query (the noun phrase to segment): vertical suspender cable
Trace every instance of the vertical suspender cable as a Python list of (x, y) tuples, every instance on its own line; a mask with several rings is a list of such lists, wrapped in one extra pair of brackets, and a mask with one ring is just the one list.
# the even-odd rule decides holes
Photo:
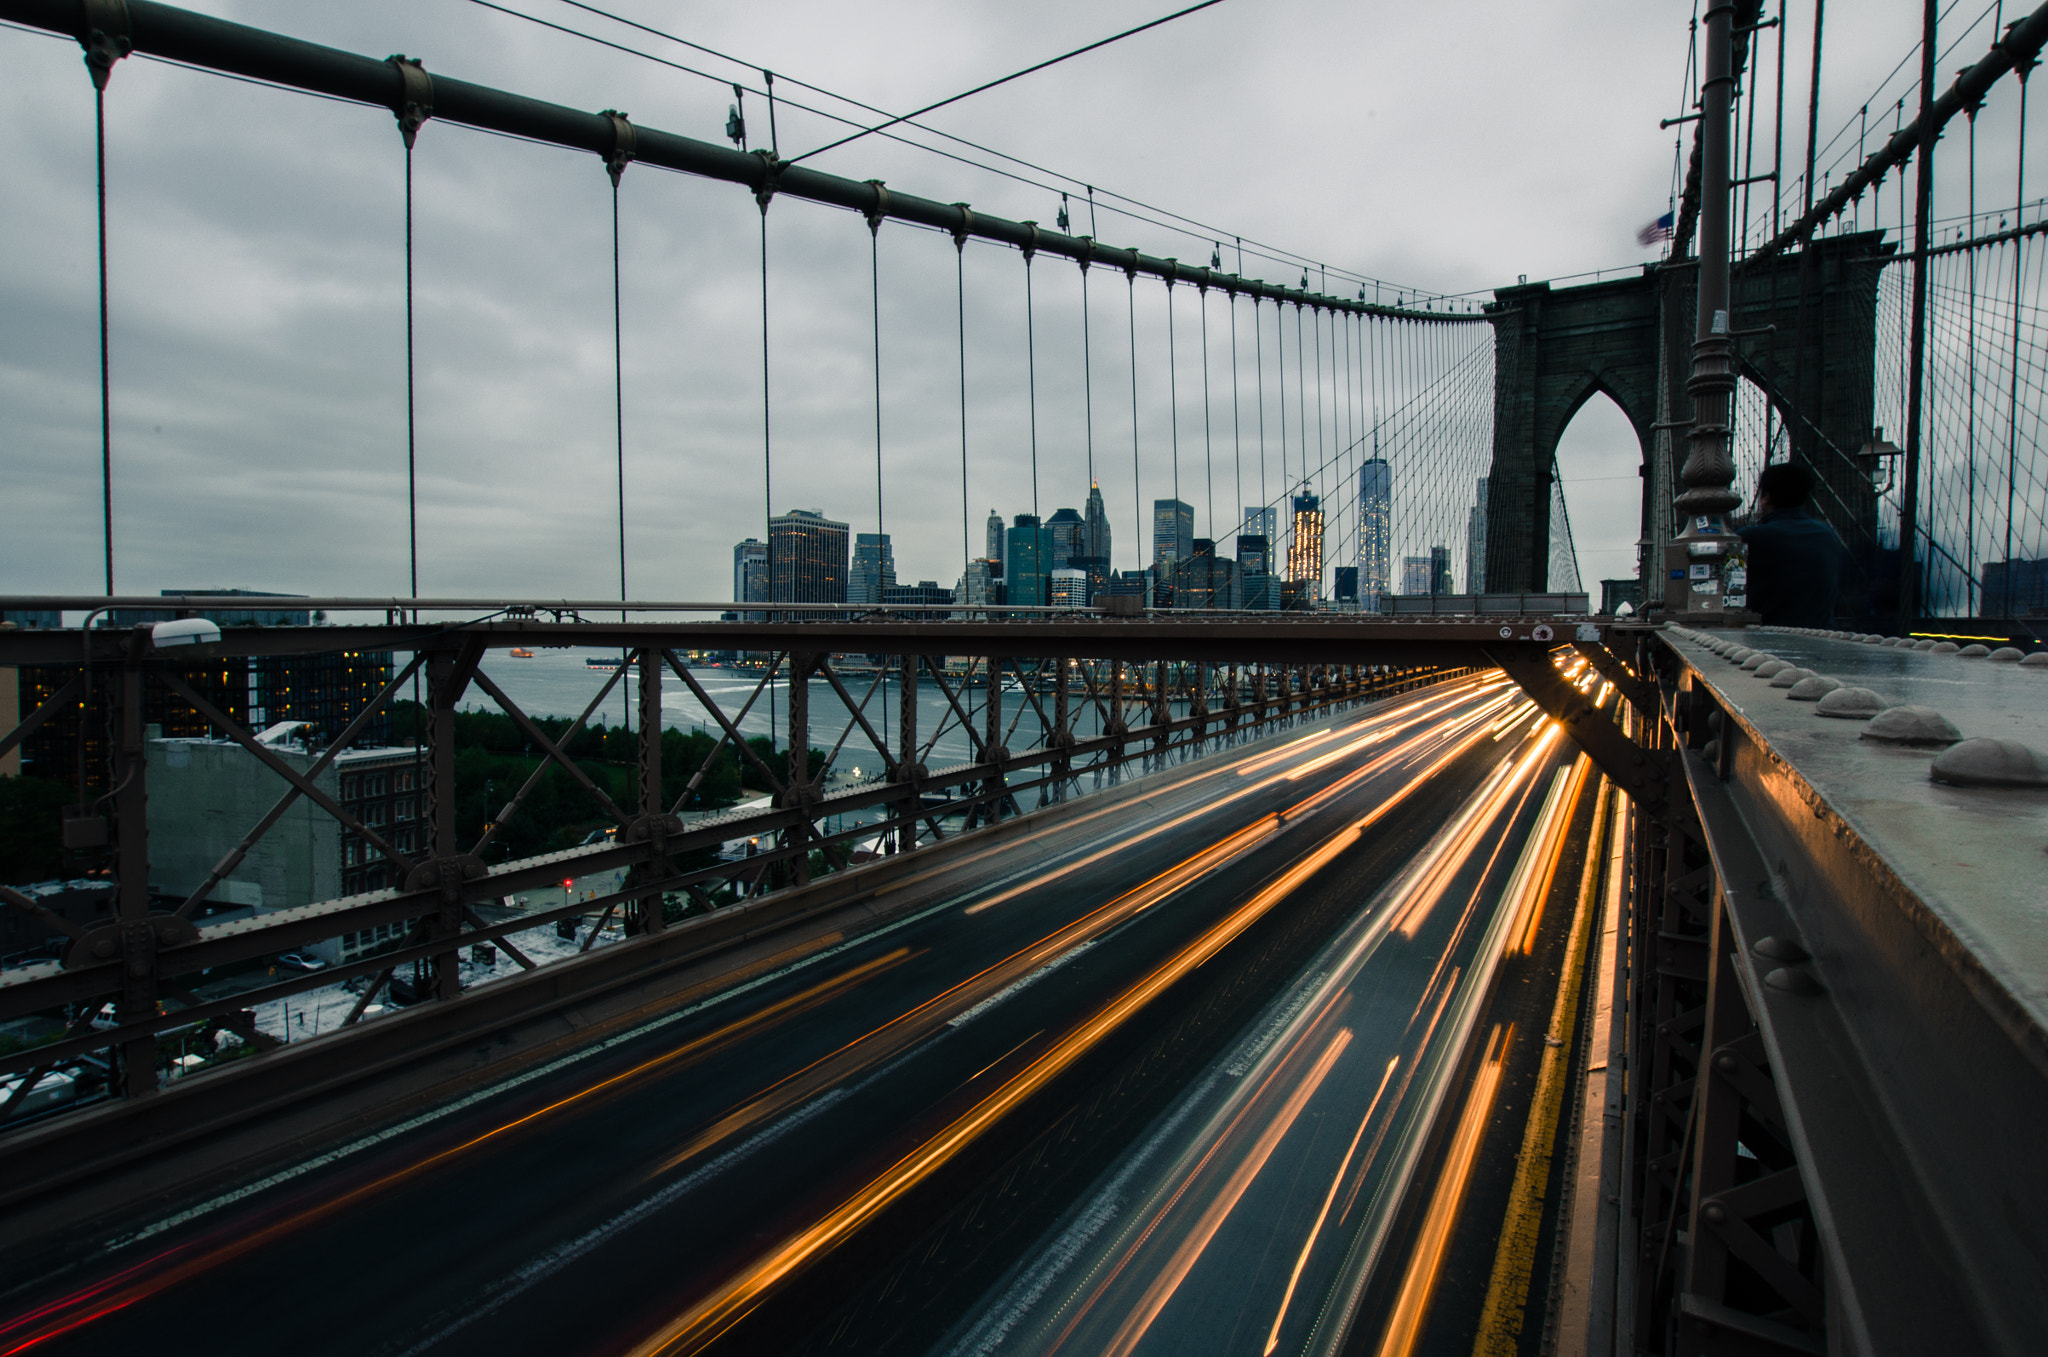
[(1924, 386), (1926, 360), (1927, 249), (1930, 242), (1934, 147), (1938, 130), (1933, 117), (1938, 0), (1924, 0), (1919, 121), (1914, 212), (1914, 258), (1911, 302), (1905, 476), (1901, 506), (1899, 616), (1900, 634), (1908, 634), (1918, 620), (1922, 582), (1917, 563), (1919, 497), (1923, 450)]
[(1286, 497), (1290, 491), (1291, 481), (1288, 458), (1288, 434), (1285, 416), (1285, 359), (1284, 336), (1284, 303), (1276, 301), (1276, 381), (1279, 429), (1280, 433), (1281, 484), (1282, 498)]
[(1241, 539), (1243, 499), (1240, 378), (1237, 332), (1235, 317), (1235, 291), (1226, 293), (1229, 307), (1232, 372), (1234, 480), (1234, 497), (1231, 520), (1237, 526), (1235, 530)]
[[(1177, 356), (1173, 283), (1169, 280), (1166, 291), (1169, 349), (1169, 401), (1173, 496), (1177, 504), (1182, 501), (1179, 479), (1178, 445)], [(1176, 507), (1176, 555), (1178, 556), (1178, 511)]]
[[(2013, 565), (2016, 476), (2017, 423), (2021, 333), (2021, 301), (2025, 239), (2022, 235), (2014, 241), (2012, 336), (2006, 497), (2004, 520), (2004, 558), (2006, 563), (2002, 617), (2013, 618), (2013, 585), (2016, 571)], [(2021, 213), (2024, 209), (2024, 166), (2028, 80), (2029, 69), (2016, 70), (2020, 83), (2018, 148), (2016, 159), (2016, 202)]]
[(406, 370), (407, 462), (408, 484), (409, 596), (416, 599), (419, 595), (418, 562), (416, 463), (415, 352), (412, 147), (409, 141), (405, 148), (404, 186), (405, 214)]
[[(1134, 483), (1134, 520), (1136, 524), (1134, 543), (1138, 551), (1140, 571), (1144, 569), (1146, 559), (1143, 540), (1143, 512), (1139, 450), (1138, 401), (1136, 380), (1134, 270), (1127, 273), (1127, 310), (1129, 326)], [(1147, 607), (1156, 604), (1156, 596), (1147, 600)]]
[[(775, 545), (772, 528), (772, 418), (769, 339), (770, 329), (768, 251), (766, 221), (769, 199), (762, 197), (757, 200), (760, 212), (761, 312), (761, 357), (763, 408), (764, 539), (766, 543), (770, 601), (774, 599), (776, 578)], [(771, 754), (776, 751), (779, 721), (772, 667), (767, 684), (770, 702), (769, 738), (771, 742)], [(776, 662), (771, 654), (771, 666)]]
[[(871, 300), (874, 396), (876, 527), (878, 553), (885, 533), (883, 459), (882, 392), (879, 311), (879, 274), (878, 241), (881, 216), (871, 217)], [(877, 576), (878, 588), (880, 579), (878, 554)]]
[(1303, 486), (1307, 483), (1309, 454), (1306, 433), (1306, 398), (1305, 365), (1307, 358), (1307, 349), (1303, 336), (1303, 303), (1296, 302), (1297, 318), (1297, 418), (1300, 431), (1300, 440)]
[[(1967, 253), (1967, 331), (1969, 347), (1967, 372), (1968, 406), (1966, 417), (1966, 483), (1965, 608), (1969, 615), (1977, 615), (1979, 610), (1976, 523), (1976, 474), (1975, 459), (1978, 409), (1977, 362), (1979, 343), (1976, 319), (1977, 297), (1977, 252), (1970, 249)], [(1974, 104), (1968, 110), (1968, 235), (1976, 234), (1976, 120), (1978, 109)]]
[(1027, 250), (1024, 255), (1027, 310), (1027, 363), (1032, 481), (1033, 517), (1040, 517), (1038, 465), (1038, 434), (1035, 380), (1035, 320), (1031, 269), (1032, 253)]
[(955, 236), (956, 252), (956, 311), (959, 354), (959, 383), (962, 487), (963, 579), (966, 575), (971, 557), (968, 499), (968, 443), (966, 370), (964, 324), (964, 247), (967, 234), (963, 232)]
[[(1085, 261), (1081, 264), (1084, 365), (1084, 411), (1086, 426), (1086, 444), (1088, 476), (1092, 488), (1096, 483), (1093, 459), (1092, 396), (1092, 358), (1089, 309), (1088, 267)], [(1091, 543), (1091, 552), (1095, 544)]]
[[(1254, 296), (1255, 361), (1256, 365), (1258, 432), (1261, 507), (1271, 507), (1271, 502), (1267, 477), (1267, 461), (1263, 366), (1263, 334), (1259, 308), (1259, 298)], [(1269, 539), (1267, 543), (1268, 573), (1271, 573), (1271, 556), (1275, 544)]]
[[(612, 176), (611, 208), (615, 370), (615, 425), (618, 496), (618, 536), (620, 597), (622, 606), (627, 599), (626, 507), (623, 438), (623, 396), (622, 329), (619, 231), (619, 175)], [(622, 648), (621, 655), (622, 676), (621, 695), (623, 713), (622, 728), (630, 730), (632, 725), (632, 703), (628, 686), (631, 680), (630, 651)], [(628, 618), (623, 606), (619, 615), (622, 625)]]
[(110, 598), (114, 591), (112, 519), (109, 331), (106, 161), (105, 138), (104, 83), (96, 78), (95, 103), (99, 335), (102, 432), (103, 527), (105, 591)]
[[(876, 505), (877, 510), (875, 584), (879, 596), (870, 601), (875, 605), (887, 604), (881, 572), (881, 556), (886, 540), (883, 488), (882, 384), (880, 368), (879, 277), (878, 237), (882, 216), (878, 213), (869, 217), (871, 232), (871, 297), (875, 431)], [(882, 708), (882, 743), (886, 747), (889, 740), (889, 703), (885, 686)], [(889, 660), (885, 659), (883, 670), (885, 684)], [(910, 677), (907, 673), (899, 683), (907, 682)]]
[(1212, 544), (1212, 552), (1218, 552), (1213, 507), (1213, 438), (1211, 408), (1209, 359), (1207, 336), (1206, 284), (1199, 289), (1201, 349), (1202, 353), (1205, 456), (1205, 492), (1208, 509), (1208, 534)]

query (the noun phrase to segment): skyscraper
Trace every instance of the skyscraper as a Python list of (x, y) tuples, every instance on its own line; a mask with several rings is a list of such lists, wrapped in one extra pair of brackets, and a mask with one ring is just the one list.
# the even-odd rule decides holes
[(1279, 580), (1272, 570), (1272, 559), (1269, 539), (1261, 535), (1241, 533), (1238, 538), (1238, 573), (1241, 590), (1241, 606), (1249, 610), (1277, 610), (1279, 603)]
[(1171, 578), (1175, 563), (1188, 560), (1192, 553), (1193, 530), (1192, 525), (1193, 513), (1191, 505), (1177, 499), (1154, 500), (1153, 523), (1152, 566), (1161, 578)]
[(1005, 569), (1006, 603), (1018, 606), (1044, 606), (1048, 603), (1047, 586), (1051, 554), (1052, 532), (1043, 526), (1036, 515), (1018, 514), (1006, 535), (1006, 564)]
[(1439, 545), (1430, 549), (1430, 593), (1435, 594), (1451, 594), (1456, 592), (1452, 566), (1451, 552), (1448, 547)]
[(1477, 594), (1485, 591), (1489, 480), (1483, 477), (1477, 479), (1475, 503), (1468, 512), (1466, 592)]
[(1306, 607), (1320, 598), (1324, 566), (1323, 545), (1324, 523), (1319, 497), (1308, 491), (1304, 482), (1302, 492), (1293, 497), (1293, 535), (1288, 557), (1287, 582), (1297, 586), (1297, 595)]
[(999, 567), (995, 573), (1001, 575), (1000, 565), (1006, 561), (1005, 546), (1006, 528), (1001, 517), (995, 510), (991, 509), (986, 524), (986, 558), (997, 563)]
[(1049, 569), (1071, 569), (1072, 558), (1089, 556), (1086, 525), (1079, 512), (1072, 508), (1059, 508), (1044, 524), (1051, 534), (1051, 552)]
[(855, 538), (847, 591), (848, 604), (880, 606), (887, 600), (887, 591), (897, 585), (891, 540), (889, 534), (859, 533)]
[[(960, 609), (979, 611), (990, 606), (994, 589), (993, 571), (994, 562), (977, 558), (969, 562), (953, 594), (954, 601)], [(955, 613), (961, 617), (965, 613)]]
[(815, 510), (794, 509), (770, 519), (769, 558), (772, 601), (779, 603), (845, 603), (848, 595), (848, 524), (831, 520)]
[(1400, 592), (1404, 595), (1422, 595), (1430, 593), (1431, 559), (1427, 556), (1411, 556), (1404, 556)]
[(1241, 536), (1257, 536), (1270, 546), (1279, 540), (1277, 510), (1269, 506), (1244, 506)]
[(1211, 539), (1198, 538), (1192, 540), (1191, 555), (1177, 566), (1174, 607), (1226, 610), (1242, 607), (1238, 562), (1219, 556)]
[(1362, 599), (1376, 601), (1378, 596), (1391, 591), (1391, 470), (1385, 459), (1373, 457), (1362, 464), (1359, 483), (1359, 546), (1358, 550), (1359, 588)]
[[(735, 545), (733, 563), (733, 600), (737, 603), (767, 602), (770, 598), (767, 543), (751, 537)], [(757, 621), (764, 620), (765, 614), (757, 612), (743, 613), (744, 620)]]
[(1085, 551), (1078, 553), (1100, 561), (1105, 577), (1111, 560), (1112, 548), (1111, 528), (1098, 483), (1092, 481), (1084, 512), (1087, 545)]

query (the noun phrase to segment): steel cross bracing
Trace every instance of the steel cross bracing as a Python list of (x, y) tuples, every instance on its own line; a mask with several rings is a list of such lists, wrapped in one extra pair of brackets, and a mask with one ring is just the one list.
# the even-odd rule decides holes
[[(762, 624), (533, 622), (227, 629), (220, 643), (157, 652), (147, 629), (0, 633), (0, 664), (78, 669), (0, 743), (4, 754), (59, 710), (103, 709), (115, 733), (100, 781), (112, 792), (66, 824), (80, 864), (106, 859), (116, 885), (115, 920), (91, 930), (66, 923), (16, 891), (0, 898), (69, 937), (63, 962), (17, 969), (0, 981), (0, 1016), (62, 1012), (72, 1025), (56, 1042), (0, 1060), (0, 1073), (33, 1075), (111, 1048), (112, 1092), (141, 1099), (156, 1092), (158, 1037), (211, 1024), (256, 1040), (251, 1006), (355, 976), (368, 978), (346, 1026), (360, 1020), (402, 967), (415, 966), (432, 1000), (463, 1001), (458, 949), (490, 942), (528, 970), (535, 966), (505, 936), (561, 920), (590, 925), (585, 950), (615, 916), (632, 939), (683, 927), (713, 950), (761, 925), (731, 907), (809, 881), (815, 863), (837, 868), (863, 840), (898, 854), (972, 828), (1274, 729), (1488, 666), (1496, 655), (1544, 654), (1563, 623), (1510, 619), (1391, 623), (1312, 617), (1234, 618)], [(157, 686), (279, 778), (279, 799), (182, 903), (158, 909), (150, 897), (144, 692)], [(181, 671), (218, 656), (396, 649), (412, 656), (306, 772), (298, 771), (200, 691)], [(202, 928), (202, 905), (300, 798), (354, 832), (390, 871), (393, 887)], [(317, 778), (416, 673), (423, 674), (423, 843), (411, 848), (352, 814)], [(479, 695), (511, 718), (543, 758), (474, 843), (456, 837), (454, 715)], [(579, 720), (553, 739), (492, 678), (490, 658), (514, 647), (575, 645), (625, 650), (627, 663), (601, 681)], [(549, 768), (560, 768), (613, 827), (607, 842), (519, 861), (486, 863), (487, 850)], [(564, 749), (630, 666), (638, 681), (637, 797), (621, 806)], [(190, 977), (347, 935), (395, 927), (404, 931), (396, 948), (222, 999), (200, 999)], [(682, 684), (717, 724), (719, 738), (673, 808), (660, 806), (664, 675)], [(771, 808), (683, 822), (677, 814), (727, 745), (749, 763), (774, 796)], [(748, 698), (733, 709), (708, 693), (682, 659), (690, 649), (746, 650), (765, 656)], [(623, 867), (624, 885), (598, 898), (488, 922), (479, 911), (516, 893)], [(881, 758), (882, 778), (828, 795), (811, 774), (809, 751), (829, 740), (831, 754), (850, 744)], [(780, 682), (789, 695), (777, 759), (764, 759), (739, 731), (765, 690)], [(967, 738), (970, 762), (941, 769), (927, 763), (940, 739), (956, 729)], [(897, 682), (901, 705), (890, 740), (877, 729), (884, 678)], [(937, 730), (919, 729), (918, 694), (936, 691), (946, 706)], [(758, 839), (761, 851), (738, 861), (703, 860), (722, 843)], [(840, 709), (829, 721), (812, 712), (809, 679), (822, 680)]]

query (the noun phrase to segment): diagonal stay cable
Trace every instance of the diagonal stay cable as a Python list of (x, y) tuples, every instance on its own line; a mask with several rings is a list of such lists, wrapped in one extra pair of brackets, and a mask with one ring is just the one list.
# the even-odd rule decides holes
[(1200, 0), (1193, 5), (1009, 74), (876, 125), (848, 135), (784, 162), (785, 166), (796, 163), (874, 133), (900, 124), (1012, 81), (1167, 23), (1222, 2), (1222, 0)]

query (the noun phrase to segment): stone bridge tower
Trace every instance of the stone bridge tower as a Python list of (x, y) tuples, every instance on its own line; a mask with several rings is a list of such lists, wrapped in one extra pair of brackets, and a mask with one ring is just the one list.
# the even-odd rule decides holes
[[(1685, 438), (1669, 424), (1691, 417), (1685, 382), (1690, 370), (1697, 264), (1685, 260), (1645, 267), (1638, 275), (1560, 290), (1540, 282), (1499, 289), (1487, 310), (1495, 335), (1495, 421), (1489, 490), (1486, 585), (1490, 592), (1542, 592), (1547, 585), (1551, 498), (1557, 445), (1570, 420), (1597, 391), (1613, 399), (1634, 428), (1641, 452), (1642, 528), (1654, 564), (1677, 527), (1670, 507)], [(1766, 393), (1788, 432), (1792, 458), (1811, 467), (1821, 482), (1815, 505), (1859, 556), (1872, 563), (1876, 549), (1876, 499), (1862, 447), (1873, 434), (1875, 329), (1878, 279), (1893, 250), (1878, 231), (1840, 235), (1735, 272), (1733, 328), (1762, 331), (1741, 341), (1744, 378)], [(1646, 580), (1645, 597), (1660, 597), (1661, 583)], [(1845, 612), (1860, 610), (1845, 596)]]

